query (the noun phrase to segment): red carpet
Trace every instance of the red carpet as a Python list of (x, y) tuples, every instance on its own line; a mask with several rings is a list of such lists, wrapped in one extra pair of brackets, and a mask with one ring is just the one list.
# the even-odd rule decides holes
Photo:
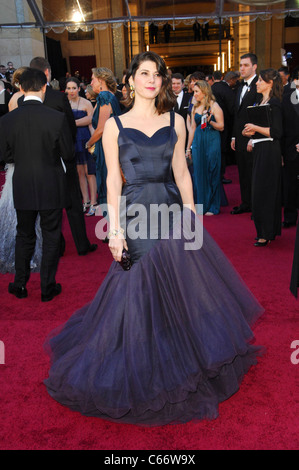
[[(29, 298), (20, 300), (7, 293), (7, 286), (13, 279), (13, 275), (0, 275), (0, 340), (5, 344), (5, 364), (0, 364), (0, 450), (7, 450), (173, 450), (237, 450), (270, 449), (295, 450), (299, 447), (298, 424), (298, 378), (299, 366), (291, 363), (291, 342), (299, 340), (298, 323), (299, 302), (290, 294), (289, 285), (296, 228), (285, 229), (280, 237), (265, 248), (257, 248), (253, 246), (255, 230), (249, 214), (231, 216), (230, 208), (239, 203), (239, 188), (236, 167), (228, 167), (226, 175), (233, 179), (233, 184), (225, 186), (230, 205), (222, 209), (220, 216), (204, 217), (205, 226), (226, 254), (264, 308), (266, 312), (254, 329), (257, 344), (263, 345), (268, 349), (257, 365), (249, 371), (238, 393), (220, 405), (220, 417), (216, 420), (153, 428), (141, 428), (131, 425), (113, 424), (99, 419), (84, 417), (63, 407), (50, 398), (43, 384), (49, 367), (48, 358), (43, 351), (43, 344), (46, 336), (52, 329), (66, 320), (77, 309), (93, 298), (111, 263), (111, 258), (107, 245), (99, 241), (99, 249), (94, 253), (81, 258), (76, 254), (68, 223), (64, 219), (64, 232), (66, 240), (66, 251), (60, 263), (57, 278), (63, 288), (62, 294), (49, 303), (40, 303), (39, 274), (33, 274), (28, 284)], [(96, 242), (94, 227), (99, 219), (90, 217), (86, 222), (91, 242)]]

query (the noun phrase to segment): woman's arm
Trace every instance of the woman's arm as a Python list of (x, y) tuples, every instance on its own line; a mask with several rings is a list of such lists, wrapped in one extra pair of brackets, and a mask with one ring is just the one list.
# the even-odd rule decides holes
[(218, 104), (219, 103), (214, 102), (211, 107), (211, 111), (215, 118), (215, 120), (214, 122), (211, 118), (212, 116), (209, 117), (208, 121), (209, 123), (215, 130), (222, 131), (224, 130), (224, 119), (223, 112), (221, 108)]
[(269, 126), (268, 128), (261, 127), (250, 123), (246, 123), (244, 128), (242, 132), (242, 135), (248, 137), (252, 137), (256, 132), (261, 134), (265, 136), (266, 137), (270, 137), (270, 130)]
[(194, 112), (192, 112), (190, 118), (190, 123), (188, 135), (188, 140), (186, 152), (186, 157), (189, 158), (191, 157), (191, 146), (194, 138), (194, 134), (196, 129), (196, 124), (195, 119)]
[(184, 119), (180, 115), (176, 114), (175, 117), (175, 128), (178, 140), (175, 146), (174, 151), (172, 163), (172, 167), (175, 180), (181, 195), (184, 206), (185, 205), (195, 213), (195, 208), (193, 194), (193, 190), (191, 178), (190, 173), (187, 166), (185, 155), (185, 146), (186, 132)]
[(109, 234), (109, 247), (113, 256), (116, 261), (120, 261), (122, 253), (124, 247), (127, 248), (122, 231), (123, 229), (120, 225), (120, 216), (119, 212), (120, 200), (123, 183), (119, 161), (118, 134), (119, 132), (115, 120), (112, 118), (106, 121), (102, 139), (103, 147), (107, 169), (107, 201), (110, 226)]
[(82, 118), (76, 120), (76, 125), (77, 127), (88, 126), (91, 124), (93, 113), (93, 108), (90, 102), (89, 101), (84, 99), (84, 106), (82, 109), (82, 110), (87, 112), (87, 116), (82, 117)]
[(256, 132), (261, 134), (266, 137), (270, 137), (274, 139), (281, 139), (283, 126), (282, 119), (282, 114), (281, 105), (277, 98), (271, 98), (270, 102), (271, 110), (271, 118), (270, 127), (261, 127), (250, 123), (246, 124), (242, 133), (244, 135), (248, 137), (252, 136)]
[(108, 105), (104, 105), (100, 107), (99, 114), (99, 118), (97, 126), (93, 134), (87, 143), (87, 147), (90, 147), (95, 143), (102, 137), (106, 121), (108, 120), (111, 114), (111, 106), (109, 103)]
[(186, 125), (188, 133), (190, 133), (191, 127), (191, 114), (188, 113), (186, 120)]

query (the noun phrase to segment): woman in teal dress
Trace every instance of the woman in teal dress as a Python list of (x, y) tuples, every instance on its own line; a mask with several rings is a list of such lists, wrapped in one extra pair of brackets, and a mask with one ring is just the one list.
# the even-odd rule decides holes
[[(97, 100), (97, 104), (95, 108), (92, 121), (92, 125), (95, 130), (93, 134), (85, 146), (90, 150), (95, 145), (95, 149), (93, 153), (96, 163), (96, 173), (98, 197), (98, 204), (106, 203), (107, 199), (107, 192), (106, 185), (107, 171), (102, 144), (102, 135), (106, 121), (112, 116), (119, 115), (121, 112), (119, 104), (115, 94), (117, 88), (117, 84), (112, 72), (112, 71), (104, 67), (92, 69), (92, 79), (91, 84), (95, 93), (98, 93)], [(91, 205), (88, 215), (95, 215), (96, 207), (97, 206)]]
[(206, 215), (212, 215), (220, 213), (221, 195), (221, 180), (220, 176), (221, 160), (221, 151), (220, 132), (224, 127), (224, 122), (223, 113), (220, 107), (216, 102), (209, 84), (205, 81), (199, 79), (194, 86), (194, 93), (195, 103), (192, 110), (191, 117), (191, 128), (189, 133), (188, 144), (186, 154), (187, 159), (191, 157), (191, 144), (192, 146), (192, 157), (194, 173), (193, 181), (195, 204), (202, 205), (202, 209), (197, 208), (197, 212), (201, 212)]

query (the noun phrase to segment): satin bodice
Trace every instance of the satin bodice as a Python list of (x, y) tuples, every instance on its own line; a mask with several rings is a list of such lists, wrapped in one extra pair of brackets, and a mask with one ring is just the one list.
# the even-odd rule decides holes
[[(122, 194), (125, 198), (126, 214), (122, 213), (122, 218), (127, 218), (122, 220), (123, 227), (127, 225), (139, 216), (128, 212), (128, 209), (134, 204), (140, 204), (146, 213), (145, 220), (142, 221), (147, 224), (148, 228), (154, 231), (159, 239), (161, 235), (159, 224), (150, 220), (150, 211), (154, 204), (158, 205), (165, 204), (168, 206), (175, 204), (181, 209), (182, 205), (181, 197), (177, 186), (174, 180), (172, 170), (172, 159), (175, 145), (177, 141), (177, 137), (174, 126), (174, 113), (171, 113), (171, 121), (169, 126), (165, 126), (159, 129), (150, 137), (141, 131), (134, 128), (129, 128), (123, 127), (119, 118), (115, 117), (120, 132), (118, 137), (120, 166), (125, 180), (123, 187)], [(142, 255), (149, 250), (155, 241), (149, 235), (146, 240), (127, 240), (132, 257), (136, 260)]]

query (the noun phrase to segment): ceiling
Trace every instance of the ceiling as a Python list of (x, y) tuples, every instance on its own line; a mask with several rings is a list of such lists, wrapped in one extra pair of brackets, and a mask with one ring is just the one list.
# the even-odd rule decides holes
[(201, 22), (224, 20), (231, 17), (235, 22), (244, 16), (249, 16), (252, 22), (257, 18), (268, 19), (273, 16), (289, 16), (299, 17), (299, 0), (290, 0), (283, 2), (276, 0), (269, 1), (257, 0), (207, 0), (203, 1), (193, 0), (146, 0), (142, 1), (132, 0), (120, 0), (116, 8), (115, 3), (111, 4), (109, 15), (103, 2), (97, 1), (97, 9), (91, 8), (92, 0), (18, 0), (14, 2), (6, 2), (5, 6), (1, 8), (0, 28), (39, 28), (46, 32), (53, 28), (90, 30), (94, 27), (106, 27), (110, 24), (114, 26), (124, 24), (128, 24), (133, 21), (138, 23), (142, 26), (149, 21), (158, 22), (169, 21), (176, 22), (197, 20)]

